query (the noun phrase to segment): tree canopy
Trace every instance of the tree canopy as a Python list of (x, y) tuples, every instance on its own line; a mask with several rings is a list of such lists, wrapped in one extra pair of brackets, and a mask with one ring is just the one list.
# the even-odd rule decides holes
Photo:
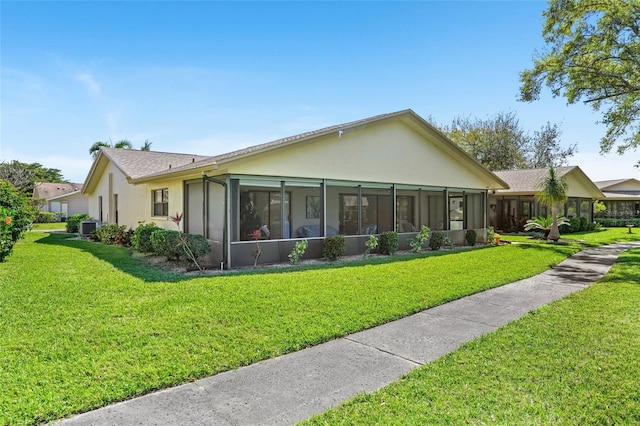
[(4, 179), (10, 183), (22, 193), (32, 195), (35, 182), (67, 182), (59, 169), (45, 167), (39, 163), (23, 163), (14, 159), (13, 161), (0, 163), (0, 179)]
[(521, 73), (520, 101), (533, 101), (539, 99), (543, 85), (549, 87), (554, 97), (563, 97), (571, 104), (581, 101), (589, 105), (596, 111), (602, 111), (602, 123), (608, 127), (600, 142), (601, 152), (606, 153), (616, 147), (619, 155), (640, 145), (640, 0), (601, 1), (587, 0), (550, 0), (548, 9), (544, 13), (543, 36), (549, 50), (534, 59), (534, 67)]
[(95, 159), (99, 152), (101, 147), (106, 147), (122, 149), (132, 149), (132, 143), (128, 140), (121, 140), (113, 144), (114, 143), (109, 143), (102, 141), (98, 141), (91, 145), (89, 152), (91, 156)]
[(569, 157), (575, 154), (576, 150), (575, 145), (565, 148), (560, 145), (561, 130), (557, 124), (548, 123), (539, 130), (532, 134), (521, 127), (514, 112), (500, 112), (494, 116), (483, 119), (472, 119), (468, 117), (455, 117), (451, 125), (441, 126), (435, 123), (447, 136), (483, 165), (491, 170), (507, 170), (527, 168), (539, 168), (554, 167), (566, 164)]

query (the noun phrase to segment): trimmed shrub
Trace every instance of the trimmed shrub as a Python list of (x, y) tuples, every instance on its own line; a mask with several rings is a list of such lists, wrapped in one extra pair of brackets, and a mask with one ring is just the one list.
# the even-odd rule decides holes
[(477, 241), (477, 234), (475, 230), (471, 229), (470, 229), (466, 231), (465, 238), (466, 242), (471, 246), (475, 246), (475, 245)]
[(125, 225), (120, 226), (116, 224), (112, 224), (110, 225), (104, 225), (97, 228), (95, 234), (97, 240), (106, 244), (115, 245), (122, 245), (127, 247), (131, 247), (131, 240), (134, 232), (131, 229), (127, 230)]
[(75, 233), (79, 232), (80, 222), (91, 219), (88, 214), (74, 214), (67, 218), (66, 227), (66, 231), (70, 233)]
[(34, 219), (34, 223), (55, 223), (59, 221), (59, 217), (56, 213), (52, 212), (38, 211)]
[(178, 260), (181, 258), (188, 258), (183, 243), (183, 237), (186, 238), (186, 242), (193, 255), (197, 258), (201, 257), (209, 253), (211, 249), (206, 239), (200, 235), (187, 234), (177, 231), (158, 228), (151, 233), (150, 240), (155, 254), (166, 256), (168, 260)]
[(429, 240), (429, 246), (433, 251), (439, 250), (445, 241), (445, 236), (444, 232), (438, 231), (433, 231)]
[(633, 225), (636, 227), (640, 227), (640, 218), (621, 219), (607, 218), (598, 218), (594, 221), (599, 224), (603, 227), (625, 227), (628, 225)]
[(345, 254), (345, 237), (342, 235), (327, 236), (324, 241), (322, 255), (330, 261), (334, 261)]
[(387, 231), (389, 232), (384, 232), (380, 234), (379, 246), (379, 250), (381, 254), (386, 255), (392, 255), (396, 253), (398, 249), (399, 244), (398, 239), (398, 233), (394, 231)]
[(35, 215), (35, 211), (30, 205), (27, 198), (23, 195), (10, 183), (4, 180), (0, 179), (0, 262), (2, 262), (11, 254), (13, 247), (18, 239), (22, 237), (24, 233), (29, 227)]
[(153, 246), (151, 242), (151, 234), (156, 230), (160, 229), (155, 223), (151, 222), (152, 223), (143, 223), (138, 226), (135, 230), (132, 239), (132, 246), (137, 250), (143, 253), (151, 253), (154, 251)]

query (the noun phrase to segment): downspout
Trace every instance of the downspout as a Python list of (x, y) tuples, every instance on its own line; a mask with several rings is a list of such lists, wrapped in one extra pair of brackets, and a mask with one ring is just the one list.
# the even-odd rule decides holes
[[(228, 224), (228, 208), (229, 210), (228, 189), (227, 182), (206, 176), (203, 172), (203, 188), (205, 186), (204, 181), (211, 182), (220, 185), (224, 188), (224, 201), (225, 205), (224, 207), (223, 230), (223, 252), (222, 254), (223, 262), (228, 264), (229, 259), (227, 258), (228, 250), (229, 239)], [(209, 228), (205, 226), (205, 233), (207, 233), (206, 229)], [(220, 268), (224, 270), (224, 267)]]

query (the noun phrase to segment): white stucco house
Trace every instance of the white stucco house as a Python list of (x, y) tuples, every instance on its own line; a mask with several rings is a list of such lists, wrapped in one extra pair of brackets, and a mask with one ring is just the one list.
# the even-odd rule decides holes
[(74, 214), (87, 214), (89, 210), (88, 207), (88, 196), (82, 193), (83, 184), (74, 183), (63, 183), (37, 182), (34, 187), (33, 197), (41, 211), (58, 213), (62, 220)]
[(622, 179), (602, 181), (595, 182), (605, 196), (600, 199), (604, 202), (606, 209), (598, 217), (606, 218), (623, 219), (640, 218), (640, 181), (632, 177), (627, 179)]
[(325, 236), (337, 234), (345, 235), (348, 254), (362, 253), (368, 235), (393, 230), (399, 231), (401, 246), (407, 247), (407, 240), (423, 225), (448, 232), (454, 243), (463, 243), (466, 229), (475, 229), (482, 240), (488, 225), (487, 193), (509, 188), (505, 181), (484, 167), (412, 110), (404, 110), (321, 129), (215, 156), (208, 156), (102, 148), (91, 167), (82, 191), (89, 198), (89, 215), (103, 222), (123, 224), (135, 228), (141, 221), (152, 222), (170, 230), (177, 226), (168, 219), (171, 214), (184, 213), (182, 227), (185, 232), (204, 235), (213, 246), (212, 263), (219, 262), (227, 268), (253, 264), (252, 250), (255, 246), (253, 231), (260, 229), (261, 263), (285, 261), (297, 239), (306, 238), (310, 243), (305, 257), (320, 257)]

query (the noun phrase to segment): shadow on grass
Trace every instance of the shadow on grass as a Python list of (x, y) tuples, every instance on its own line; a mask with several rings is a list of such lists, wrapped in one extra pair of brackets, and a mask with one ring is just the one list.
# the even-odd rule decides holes
[(122, 246), (108, 245), (91, 241), (75, 239), (76, 234), (58, 233), (51, 233), (34, 241), (39, 244), (55, 245), (68, 247), (82, 250), (126, 273), (136, 277), (146, 282), (181, 282), (201, 278), (211, 278), (252, 275), (260, 274), (265, 275), (289, 273), (307, 271), (371, 266), (405, 262), (420, 259), (452, 255), (466, 252), (472, 249), (475, 250), (492, 249), (488, 246), (465, 247), (452, 250), (427, 251), (418, 253), (404, 253), (391, 256), (378, 256), (359, 259), (328, 261), (312, 264), (284, 265), (276, 267), (265, 266), (252, 269), (242, 269), (232, 270), (219, 274), (187, 274), (168, 271), (150, 263), (139, 257), (133, 257), (131, 249)]
[[(484, 246), (462, 247), (451, 250), (425, 251), (418, 253), (404, 253), (391, 256), (378, 256), (359, 259), (328, 261), (310, 264), (286, 265), (275, 267), (266, 266), (253, 269), (240, 269), (228, 271), (220, 274), (187, 274), (168, 271), (148, 262), (143, 258), (132, 256), (131, 249), (121, 246), (107, 245), (91, 241), (74, 239), (75, 234), (57, 233), (50, 233), (45, 237), (35, 240), (39, 244), (56, 245), (79, 249), (91, 254), (97, 258), (110, 264), (121, 271), (147, 282), (182, 282), (202, 278), (235, 277), (240, 276), (281, 274), (308, 271), (333, 269), (352, 268), (408, 262), (415, 260), (460, 254), (473, 250), (499, 250), (499, 247)], [(536, 243), (534, 244), (518, 244), (514, 246), (523, 251), (553, 251), (568, 256), (580, 250), (581, 245), (566, 243)]]
[(625, 283), (640, 286), (640, 248), (636, 248), (624, 253), (617, 259), (615, 269), (612, 269), (608, 275), (602, 280), (608, 283)]
[(163, 270), (150, 264), (142, 259), (132, 257), (130, 249), (122, 246), (107, 245), (91, 241), (74, 239), (75, 234), (59, 233), (50, 233), (46, 236), (35, 240), (35, 244), (42, 244), (68, 247), (81, 250), (90, 254), (97, 258), (110, 264), (124, 273), (134, 276), (146, 282), (177, 282), (190, 280), (196, 278), (193, 276), (187, 276)]

